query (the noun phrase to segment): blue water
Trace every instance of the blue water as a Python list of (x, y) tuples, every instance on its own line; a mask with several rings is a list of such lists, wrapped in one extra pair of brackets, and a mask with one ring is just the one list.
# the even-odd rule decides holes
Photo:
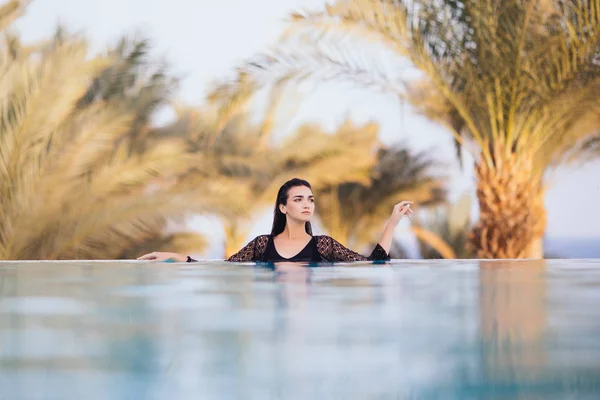
[(138, 262), (29, 262), (0, 264), (0, 399), (588, 399), (600, 399), (600, 260), (550, 260), (510, 262), (444, 261), (401, 261), (383, 265), (364, 263), (347, 266), (308, 268), (286, 264), (271, 268), (208, 262), (197, 264), (161, 264)]

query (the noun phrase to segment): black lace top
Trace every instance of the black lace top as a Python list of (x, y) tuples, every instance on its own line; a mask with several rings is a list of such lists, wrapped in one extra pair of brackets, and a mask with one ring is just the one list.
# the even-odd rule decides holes
[[(239, 251), (225, 261), (242, 262), (254, 261), (265, 262), (290, 261), (311, 261), (315, 262), (326, 261), (330, 262), (361, 261), (367, 261), (390, 260), (389, 254), (378, 243), (370, 255), (366, 257), (345, 247), (334, 239), (328, 236), (314, 236), (305, 249), (298, 254), (303, 256), (302, 260), (285, 259), (276, 253), (271, 235), (260, 235), (251, 241)], [(314, 243), (313, 251), (310, 255), (310, 260), (305, 260), (308, 254), (303, 254), (312, 243)], [(196, 261), (188, 257), (188, 262)]]
[(267, 260), (270, 262), (318, 262), (322, 260), (318, 253), (315, 239), (313, 236), (310, 240), (302, 250), (292, 257), (288, 258), (283, 257), (277, 250), (274, 243), (273, 237), (269, 235), (267, 246), (263, 260)]

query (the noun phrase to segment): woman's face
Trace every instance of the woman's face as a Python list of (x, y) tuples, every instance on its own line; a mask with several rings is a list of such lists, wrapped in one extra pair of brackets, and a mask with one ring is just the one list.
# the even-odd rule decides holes
[(281, 211), (289, 217), (299, 221), (309, 222), (311, 219), (315, 209), (315, 203), (312, 190), (305, 186), (297, 186), (291, 188), (288, 192), (287, 205), (280, 205)]

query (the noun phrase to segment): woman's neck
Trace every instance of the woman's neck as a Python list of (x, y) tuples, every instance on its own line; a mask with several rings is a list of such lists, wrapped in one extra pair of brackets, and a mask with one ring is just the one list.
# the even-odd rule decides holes
[(297, 222), (288, 220), (285, 227), (283, 231), (280, 235), (287, 239), (292, 240), (303, 238), (310, 235), (306, 234), (305, 222)]

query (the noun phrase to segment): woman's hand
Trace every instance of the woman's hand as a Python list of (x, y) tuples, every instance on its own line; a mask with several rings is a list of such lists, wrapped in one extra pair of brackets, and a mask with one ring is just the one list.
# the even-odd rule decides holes
[(409, 218), (412, 216), (413, 212), (410, 206), (414, 203), (411, 201), (403, 201), (395, 205), (390, 218), (390, 222), (395, 223), (393, 224), (398, 224), (402, 217), (406, 214)]
[(153, 252), (144, 255), (136, 259), (138, 260), (142, 260), (163, 261), (172, 260), (176, 262), (187, 262), (187, 256), (175, 253), (167, 252)]

